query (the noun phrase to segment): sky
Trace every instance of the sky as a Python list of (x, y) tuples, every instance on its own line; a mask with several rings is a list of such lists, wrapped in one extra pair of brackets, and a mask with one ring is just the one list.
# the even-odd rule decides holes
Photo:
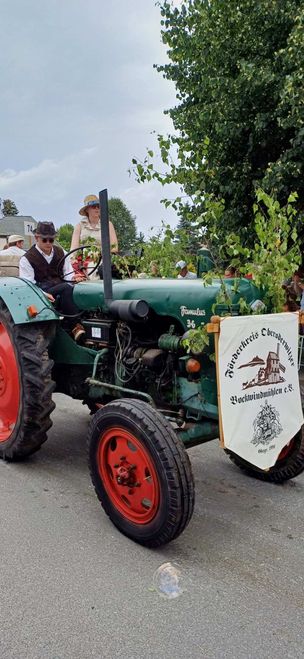
[(149, 235), (150, 228), (160, 226), (163, 220), (175, 226), (178, 220), (175, 213), (161, 204), (160, 199), (167, 195), (173, 198), (175, 190), (167, 192), (157, 183), (139, 184), (128, 172), (133, 157), (143, 158), (147, 148), (156, 148), (156, 138), (153, 132), (166, 134), (172, 130), (171, 122), (163, 112), (176, 104), (174, 85), (153, 68), (153, 64), (167, 61), (166, 50), (161, 41), (160, 11), (153, 0), (28, 0), (0, 0), (1, 47), (0, 70), (0, 197), (14, 200), (21, 215), (31, 215), (37, 220), (53, 220), (57, 227), (66, 222), (77, 223), (80, 218), (78, 212), (87, 194), (97, 194), (100, 189), (107, 188), (109, 197), (120, 197), (136, 218), (137, 230)]

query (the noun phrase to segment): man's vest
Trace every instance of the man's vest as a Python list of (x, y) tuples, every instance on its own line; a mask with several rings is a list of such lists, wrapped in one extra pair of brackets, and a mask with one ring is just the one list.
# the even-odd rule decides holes
[(34, 275), (37, 285), (43, 289), (46, 289), (57, 284), (62, 283), (63, 279), (63, 260), (58, 268), (60, 260), (64, 258), (64, 252), (61, 247), (54, 245), (53, 248), (53, 258), (49, 264), (34, 245), (26, 252), (25, 256), (34, 270)]

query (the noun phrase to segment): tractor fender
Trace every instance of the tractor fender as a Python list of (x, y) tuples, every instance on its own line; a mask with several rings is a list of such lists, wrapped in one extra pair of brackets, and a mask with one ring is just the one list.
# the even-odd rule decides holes
[(51, 321), (58, 320), (58, 315), (55, 311), (52, 304), (37, 286), (26, 280), (16, 277), (0, 277), (0, 297), (8, 309), (12, 317), (15, 324), (34, 323), (45, 321)]

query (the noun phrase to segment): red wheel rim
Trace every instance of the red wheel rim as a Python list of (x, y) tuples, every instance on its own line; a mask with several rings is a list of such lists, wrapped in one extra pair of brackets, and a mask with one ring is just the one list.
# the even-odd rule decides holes
[(9, 438), (13, 431), (17, 422), (19, 410), (20, 393), (19, 376), (18, 366), (15, 353), (11, 339), (4, 324), (0, 323), (0, 443), (5, 441)]
[(154, 518), (159, 506), (159, 483), (155, 468), (148, 452), (141, 442), (130, 432), (118, 427), (107, 430), (100, 438), (97, 457), (99, 472), (107, 493), (112, 502), (121, 514), (128, 520), (137, 524), (146, 524)]

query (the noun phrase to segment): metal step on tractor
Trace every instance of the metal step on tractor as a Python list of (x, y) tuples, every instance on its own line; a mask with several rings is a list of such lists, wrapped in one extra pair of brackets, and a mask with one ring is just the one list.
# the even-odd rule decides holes
[[(220, 283), (215, 279), (212, 285), (205, 287), (200, 279), (181, 282), (173, 279), (136, 279), (112, 280), (108, 222), (107, 190), (100, 193), (103, 271), (103, 281), (91, 281), (75, 284), (73, 297), (81, 312), (81, 322), (86, 332), (82, 345), (76, 344), (62, 325), (62, 319), (40, 289), (26, 281), (13, 276), (0, 279), (0, 458), (11, 461), (19, 461), (38, 451), (46, 440), (55, 404), (52, 397), (54, 392), (61, 392), (84, 402), (93, 413), (88, 433), (88, 458), (91, 477), (97, 495), (106, 513), (121, 532), (146, 547), (157, 547), (178, 537), (190, 521), (194, 504), (194, 483), (187, 448), (220, 437), (215, 363), (209, 358), (214, 349), (212, 342), (199, 354), (189, 354), (183, 344), (183, 338), (189, 329), (208, 322), (213, 314)], [(273, 467), (266, 471), (257, 468), (230, 451), (229, 458), (249, 474), (270, 482), (281, 482), (297, 475), (304, 470), (304, 440), (301, 430), (288, 444)], [(231, 290), (231, 299), (237, 314), (239, 298), (244, 298), (250, 305), (259, 297), (253, 282), (242, 279), (237, 291)], [(227, 280), (227, 286), (233, 286), (233, 280)]]

